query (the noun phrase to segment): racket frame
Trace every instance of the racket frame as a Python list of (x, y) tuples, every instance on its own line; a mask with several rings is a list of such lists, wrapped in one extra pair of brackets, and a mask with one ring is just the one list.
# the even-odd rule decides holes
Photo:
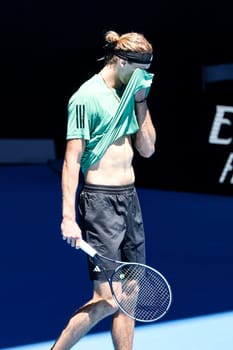
[[(100, 267), (103, 272), (110, 287), (112, 295), (114, 299), (114, 300), (122, 312), (128, 316), (129, 317), (137, 321), (145, 323), (148, 323), (156, 321), (163, 317), (166, 314), (170, 307), (172, 302), (172, 291), (170, 286), (168, 282), (164, 276), (157, 270), (150, 266), (141, 263), (133, 262), (125, 262), (116, 260), (103, 256), (100, 254), (84, 240), (82, 239), (80, 243), (80, 249), (96, 261), (97, 265)], [(132, 265), (144, 267), (145, 268), (151, 270), (160, 276), (160, 277), (165, 283), (167, 287), (169, 293), (170, 299), (169, 297), (169, 302), (164, 312), (156, 318), (152, 319), (138, 319), (137, 317), (133, 316), (126, 311), (122, 306), (118, 300), (117, 296), (115, 294), (113, 287), (113, 278), (115, 274), (116, 274), (118, 270), (127, 265), (132, 266)], [(108, 277), (106, 270), (103, 264), (102, 263), (101, 259), (107, 260), (115, 263), (118, 264), (118, 265), (110, 277)]]

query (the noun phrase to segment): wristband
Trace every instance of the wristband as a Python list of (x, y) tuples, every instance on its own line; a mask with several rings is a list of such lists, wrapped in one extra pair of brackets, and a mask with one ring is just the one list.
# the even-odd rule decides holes
[(144, 102), (148, 99), (146, 98), (142, 99), (144, 100), (136, 101), (135, 99), (135, 103), (139, 103), (139, 104)]

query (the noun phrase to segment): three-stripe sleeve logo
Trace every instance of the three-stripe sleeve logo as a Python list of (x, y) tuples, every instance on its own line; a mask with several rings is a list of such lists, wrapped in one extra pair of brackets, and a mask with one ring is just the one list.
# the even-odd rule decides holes
[(85, 105), (76, 105), (76, 126), (79, 130), (80, 129), (85, 127)]

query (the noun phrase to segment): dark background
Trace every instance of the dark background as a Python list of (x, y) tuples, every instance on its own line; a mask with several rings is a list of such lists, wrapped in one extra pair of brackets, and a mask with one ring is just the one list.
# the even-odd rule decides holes
[[(149, 98), (149, 103), (153, 120), (157, 130), (157, 152), (149, 161), (136, 156), (134, 161), (137, 172), (137, 185), (146, 187), (228, 194), (233, 194), (232, 185), (226, 184), (218, 185), (218, 178), (226, 160), (226, 152), (232, 151), (232, 144), (216, 159), (214, 147), (210, 148), (208, 144), (208, 137), (214, 114), (214, 108), (218, 101), (219, 93), (208, 93), (208, 88), (203, 94), (202, 85), (202, 70), (204, 66), (233, 63), (232, 33), (232, 6), (230, 1), (212, 1), (208, 0), (191, 2), (183, 1), (160, 1), (144, 3), (127, 2), (115, 4), (106, 1), (94, 2), (67, 1), (65, 2), (13, 1), (1, 5), (1, 119), (0, 138), (53, 138), (56, 143), (57, 157), (62, 158), (64, 154), (66, 126), (66, 107), (69, 98), (82, 82), (100, 69), (101, 65), (95, 61), (102, 55), (103, 33), (110, 28), (119, 32), (140, 31), (153, 43), (155, 56), (151, 69), (156, 74)], [(220, 94), (225, 97), (225, 89), (229, 97), (226, 104), (232, 103), (232, 86), (222, 85)], [(212, 159), (216, 160), (216, 175), (210, 165)]]

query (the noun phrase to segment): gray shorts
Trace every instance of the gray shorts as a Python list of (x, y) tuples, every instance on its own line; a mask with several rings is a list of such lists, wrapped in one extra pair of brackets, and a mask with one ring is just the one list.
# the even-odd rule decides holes
[[(79, 194), (78, 217), (80, 226), (84, 238), (100, 254), (115, 260), (145, 263), (145, 243), (144, 230), (141, 210), (136, 190), (134, 185), (120, 186), (110, 186), (85, 185)], [(105, 280), (104, 274), (95, 271), (95, 265), (91, 259), (88, 259), (89, 265), (89, 271), (91, 280)], [(111, 263), (104, 261), (104, 265), (111, 274), (112, 268)]]

